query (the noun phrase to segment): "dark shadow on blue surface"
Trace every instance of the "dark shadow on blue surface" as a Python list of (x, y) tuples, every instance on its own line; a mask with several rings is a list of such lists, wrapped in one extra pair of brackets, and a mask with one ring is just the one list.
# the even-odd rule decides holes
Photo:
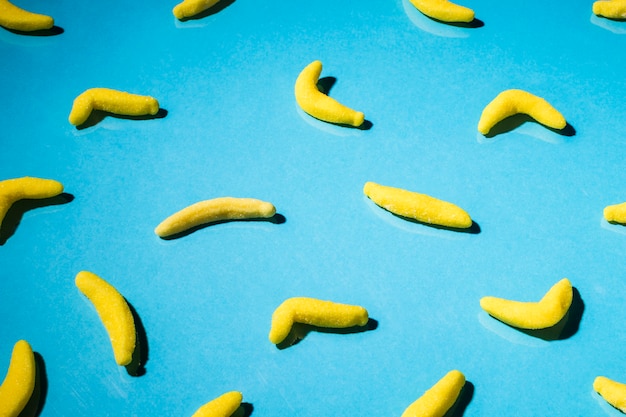
[[(521, 113), (505, 118), (492, 127), (492, 129), (484, 136), (488, 138), (492, 138), (498, 135), (510, 132), (518, 128), (525, 123), (529, 122), (533, 123), (537, 123), (534, 118), (526, 114)], [(544, 127), (549, 130), (561, 135), (570, 137), (576, 134), (574, 127), (568, 123), (563, 129), (556, 129), (545, 126)]]
[(549, 341), (564, 340), (572, 337), (577, 333), (584, 310), (585, 306), (578, 290), (573, 286), (573, 294), (572, 303), (567, 313), (558, 323), (551, 327), (543, 329), (532, 330), (530, 329), (517, 329), (530, 336)]
[(96, 125), (106, 118), (107, 116), (119, 119), (134, 120), (149, 120), (165, 118), (169, 112), (165, 109), (159, 108), (158, 112), (154, 115), (144, 115), (138, 116), (124, 115), (116, 114), (98, 110), (93, 110), (87, 120), (82, 124), (75, 127), (79, 130), (87, 129)]
[[(337, 81), (336, 77), (329, 76), (320, 78), (316, 84), (319, 91), (325, 95), (329, 95), (330, 91), (336, 82)], [(336, 123), (331, 123), (338, 126), (360, 130), (369, 130), (373, 128), (373, 124), (370, 120), (366, 120), (359, 126), (354, 126), (346, 124)], [(323, 122), (330, 123), (325, 121)]]
[(141, 376), (146, 374), (145, 364), (147, 363), (149, 356), (149, 346), (146, 331), (141, 319), (133, 305), (126, 300), (134, 320), (136, 333), (136, 346), (132, 358), (131, 363), (125, 366), (127, 373), (131, 376), (136, 377)]
[(35, 383), (32, 395), (25, 407), (17, 417), (37, 417), (41, 415), (47, 395), (48, 387), (48, 382), (45, 364), (42, 356), (37, 352), (33, 352), (34, 354), (36, 372), (35, 377)]
[(40, 199), (23, 199), (16, 202), (10, 207), (0, 225), (0, 246), (5, 244), (8, 239), (15, 233), (24, 214), (25, 213), (31, 210), (43, 207), (66, 204), (74, 200), (74, 196), (67, 193), (63, 193), (55, 197)]
[(312, 331), (321, 333), (344, 334), (344, 335), (349, 334), (361, 333), (377, 329), (378, 325), (378, 321), (369, 317), (368, 322), (363, 326), (354, 326), (346, 328), (330, 328), (322, 327), (300, 323), (294, 323), (288, 335), (285, 340), (276, 345), (278, 349), (282, 350), (299, 343)]
[(466, 381), (456, 401), (452, 407), (444, 415), (444, 417), (462, 417), (467, 407), (471, 401), (473, 397), (474, 391), (474, 386), (471, 382), (466, 380)]
[(222, 0), (217, 3), (199, 14), (181, 19), (179, 20), (182, 22), (193, 20), (199, 20), (218, 13), (234, 3), (236, 0)]
[(318, 80), (317, 85), (318, 90), (324, 94), (327, 95), (331, 92), (330, 91), (336, 82), (337, 81), (336, 77), (329, 76), (327, 77), (323, 77)]
[(483, 21), (475, 18), (470, 22), (451, 22), (439, 21), (441, 20), (431, 18), (427, 16), (430, 19), (435, 21), (436, 22), (447, 25), (456, 27), (473, 29), (478, 28), (484, 27), (484, 25), (485, 25)]
[(254, 410), (253, 404), (245, 402), (242, 402), (240, 407), (239, 408), (235, 413), (233, 416), (236, 417), (236, 415), (240, 412), (242, 417), (250, 417), (252, 414)]
[(181, 232), (169, 236), (161, 237), (161, 239), (166, 240), (173, 240), (181, 238), (189, 235), (197, 231), (208, 227), (226, 223), (235, 222), (266, 222), (276, 224), (282, 224), (286, 222), (286, 218), (282, 214), (276, 213), (275, 215), (269, 218), (256, 218), (244, 219), (226, 220), (211, 222), (196, 226)]
[(410, 223), (412, 223), (430, 227), (436, 229), (452, 231), (460, 233), (475, 234), (481, 233), (481, 229), (478, 223), (472, 220), (472, 225), (467, 228), (459, 228), (449, 227), (441, 225), (421, 222), (412, 218), (405, 217), (391, 212), (390, 213), (394, 216)]
[(22, 31), (11, 29), (3, 28), (12, 33), (24, 36), (43, 37), (52, 36), (56, 36), (64, 33), (64, 29), (58, 26), (54, 26), (49, 29), (38, 30), (34, 31)]

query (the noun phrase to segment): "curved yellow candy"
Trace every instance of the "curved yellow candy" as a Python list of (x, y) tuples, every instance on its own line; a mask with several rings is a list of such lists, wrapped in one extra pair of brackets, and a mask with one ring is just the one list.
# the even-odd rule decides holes
[(102, 322), (108, 333), (113, 350), (115, 359), (118, 365), (124, 366), (130, 364), (136, 345), (136, 332), (134, 320), (132, 313), (125, 299), (115, 288), (98, 276), (88, 271), (80, 271), (75, 278), (75, 283), (78, 288), (93, 304)]
[(55, 180), (32, 177), (22, 177), (0, 181), (0, 226), (9, 209), (16, 201), (24, 199), (43, 199), (57, 196), (63, 192), (63, 185), (59, 182)]
[(219, 197), (214, 199), (202, 201), (191, 205), (175, 213), (164, 220), (155, 228), (155, 232), (158, 236), (163, 237), (171, 236), (188, 230), (197, 226), (214, 222), (226, 220), (234, 220), (264, 218), (269, 218), (275, 215), (276, 210), (273, 204), (252, 198)]
[(480, 301), (480, 305), (488, 314), (505, 323), (518, 328), (525, 329), (542, 329), (551, 327), (557, 324), (567, 313), (571, 305), (573, 297), (573, 290), (570, 282), (566, 277), (553, 286), (544, 296), (539, 302), (524, 302), (508, 300), (495, 297), (483, 297)]
[(465, 377), (459, 370), (453, 370), (448, 373), (405, 410), (401, 417), (443, 417), (446, 413), (455, 403), (465, 383)]
[(311, 63), (304, 68), (297, 78), (295, 84), (295, 94), (296, 100), (299, 105), (305, 112), (314, 117), (321, 120), (332, 123), (350, 125), (356, 127), (361, 126), (364, 122), (364, 114), (347, 107), (330, 97), (320, 92), (317, 87), (317, 83), (322, 70), (322, 63), (318, 60)]
[(445, 22), (459, 22), (468, 23), (473, 21), (475, 17), (475, 13), (472, 9), (458, 5), (447, 0), (409, 0), (420, 12), (429, 17)]
[(176, 18), (180, 20), (194, 16), (208, 9), (219, 2), (219, 0), (186, 0), (176, 5), (173, 9), (173, 13)]
[(626, 202), (614, 205), (610, 205), (604, 208), (603, 214), (605, 219), (609, 222), (624, 224), (626, 224)]
[(367, 196), (375, 203), (379, 206), (397, 215), (413, 219), (425, 223), (438, 225), (453, 228), (468, 228), (472, 226), (473, 222), (468, 213), (459, 207), (451, 203), (443, 201), (427, 195), (393, 187), (385, 186), (372, 182), (367, 182), (364, 187), (363, 192)]
[(241, 393), (236, 391), (232, 391), (226, 393), (207, 403), (198, 409), (191, 417), (230, 417), (240, 406), (243, 398)]
[(155, 115), (159, 112), (159, 103), (155, 98), (148, 96), (144, 96), (116, 90), (107, 88), (93, 88), (85, 91), (75, 98), (69, 117), (69, 120), (72, 125), (78, 126), (86, 122), (93, 110), (99, 110), (120, 115), (134, 116)]
[(269, 334), (269, 339), (273, 344), (278, 344), (284, 340), (289, 334), (294, 322), (328, 328), (347, 328), (357, 326), (364, 326), (369, 320), (367, 310), (363, 307), (338, 303), (311, 298), (303, 297), (294, 297), (286, 300), (275, 310), (272, 316), (271, 328)]
[(8, 29), (27, 32), (50, 29), (54, 26), (54, 19), (49, 16), (30, 12), (14, 5), (7, 0), (0, 0), (0, 25)]
[(34, 389), (36, 374), (36, 365), (33, 351), (29, 343), (24, 340), (19, 340), (14, 346), (8, 370), (5, 378), (0, 388), (0, 416), (7, 417), (17, 417), (27, 404), (30, 399)]
[(622, 412), (626, 414), (626, 384), (620, 383), (603, 376), (598, 376), (594, 381), (593, 386), (594, 390), (604, 398), (608, 403)]
[(529, 115), (538, 122), (551, 128), (558, 129), (562, 129), (566, 127), (567, 123), (562, 114), (558, 111), (544, 99), (523, 90), (511, 89), (502, 92), (484, 108), (478, 124), (478, 131), (485, 135), (499, 122), (506, 118), (520, 113)]
[(611, 0), (607, 1), (601, 0), (593, 3), (592, 10), (595, 15), (601, 16), (613, 19), (626, 19), (626, 0)]

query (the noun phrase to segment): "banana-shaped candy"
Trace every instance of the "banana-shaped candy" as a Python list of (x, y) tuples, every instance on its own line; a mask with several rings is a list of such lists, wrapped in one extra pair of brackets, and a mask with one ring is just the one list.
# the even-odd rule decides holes
[(24, 32), (28, 32), (51, 29), (54, 25), (54, 20), (52, 17), (45, 15), (31, 12), (18, 7), (7, 0), (0, 0), (0, 26), (10, 29)]
[(118, 365), (123, 366), (130, 364), (136, 347), (136, 330), (133, 316), (129, 306), (123, 296), (110, 284), (98, 276), (88, 271), (80, 271), (75, 278), (75, 283), (78, 288), (93, 304), (109, 336), (113, 350), (115, 359)]
[(484, 135), (488, 134), (492, 127), (506, 118), (518, 114), (525, 114), (530, 116), (538, 122), (553, 129), (563, 129), (568, 125), (563, 115), (544, 99), (523, 90), (515, 89), (510, 89), (502, 92), (495, 97), (484, 109), (481, 115), (478, 125), (478, 131)]
[(483, 297), (480, 301), (480, 305), (488, 314), (505, 323), (521, 329), (529, 329), (534, 330), (548, 328), (555, 325), (564, 318), (570, 307), (573, 299), (573, 289), (569, 280), (565, 278), (555, 284), (543, 297), (539, 302), (523, 302), (510, 300), (494, 297)]
[(594, 381), (593, 386), (594, 390), (599, 394), (611, 405), (619, 410), (623, 413), (626, 413), (626, 384), (615, 381), (603, 376), (598, 376)]
[(134, 94), (107, 88), (92, 88), (85, 91), (75, 98), (69, 117), (69, 121), (72, 125), (79, 126), (86, 122), (93, 110), (99, 110), (118, 115), (137, 116), (156, 115), (159, 110), (159, 102), (153, 97)]
[(609, 222), (615, 223), (626, 224), (626, 202), (623, 203), (606, 206), (603, 211), (604, 218)]
[(296, 101), (303, 110), (310, 115), (316, 118), (327, 122), (358, 127), (364, 123), (364, 115), (361, 111), (356, 111), (340, 103), (334, 99), (320, 92), (317, 85), (322, 69), (322, 63), (316, 60), (305, 67), (298, 76), (295, 83), (295, 93)]
[(410, 0), (411, 3), (422, 13), (427, 16), (444, 22), (453, 23), (468, 23), (473, 21), (475, 17), (475, 13), (472, 9), (458, 5), (447, 0)]
[(443, 226), (451, 228), (466, 229), (472, 226), (473, 222), (471, 218), (467, 212), (454, 204), (423, 194), (393, 187), (385, 186), (372, 182), (367, 182), (364, 187), (364, 194), (379, 206), (397, 215), (404, 217), (413, 219), (423, 223)]
[(198, 409), (191, 417), (231, 417), (240, 406), (243, 398), (241, 393), (236, 391), (232, 391), (226, 393), (207, 403)]
[(16, 201), (24, 199), (43, 199), (57, 196), (63, 192), (63, 185), (59, 182), (55, 180), (32, 177), (20, 177), (22, 178), (9, 179), (0, 181), (0, 226), (9, 209)]
[(294, 323), (300, 323), (329, 328), (346, 328), (366, 325), (369, 319), (367, 310), (359, 306), (343, 304), (306, 297), (294, 297), (286, 300), (275, 310), (272, 316), (271, 327), (269, 335), (269, 339), (273, 344), (278, 344), (284, 341), (289, 334)]
[(592, 8), (594, 15), (601, 16), (612, 19), (626, 19), (626, 0), (601, 0), (593, 3)]
[(461, 391), (465, 384), (465, 377), (459, 370), (453, 370), (449, 372), (404, 411), (401, 417), (443, 417), (454, 404), (457, 400)]
[(36, 364), (33, 351), (29, 343), (24, 340), (20, 340), (14, 346), (8, 370), (5, 378), (0, 388), (0, 416), (5, 417), (17, 417), (27, 404), (31, 397), (35, 386), (36, 370)]
[(273, 204), (263, 201), (251, 198), (220, 197), (214, 199), (202, 201), (191, 205), (173, 214), (161, 222), (155, 229), (155, 233), (161, 237), (166, 237), (178, 234), (201, 225), (226, 220), (236, 220), (266, 218), (270, 218), (276, 214), (276, 210)]
[(187, 18), (192, 17), (208, 9), (213, 6), (219, 2), (219, 0), (185, 0), (173, 7), (173, 14), (177, 19), (182, 20)]

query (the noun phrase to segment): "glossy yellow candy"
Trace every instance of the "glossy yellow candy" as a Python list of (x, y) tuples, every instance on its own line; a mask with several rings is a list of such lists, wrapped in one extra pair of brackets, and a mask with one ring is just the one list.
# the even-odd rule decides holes
[(122, 366), (127, 365), (131, 362), (136, 344), (136, 332), (134, 320), (132, 313), (124, 297), (110, 284), (91, 272), (85, 271), (80, 271), (75, 278), (75, 283), (78, 288), (93, 304), (109, 336), (117, 364)]
[(93, 88), (85, 91), (75, 98), (69, 117), (69, 120), (72, 125), (79, 126), (86, 122), (93, 110), (98, 110), (120, 115), (135, 116), (156, 115), (159, 110), (159, 103), (155, 98), (148, 96), (144, 96), (116, 90), (107, 88)]
[(608, 18), (615, 19), (626, 19), (626, 0), (601, 0), (593, 3), (592, 9), (594, 14)]
[(599, 394), (610, 404), (624, 413), (626, 413), (626, 384), (615, 381), (603, 376), (598, 376), (594, 381), (593, 386), (594, 390)]
[(176, 5), (173, 9), (173, 13), (176, 18), (180, 20), (194, 16), (208, 9), (219, 2), (219, 0), (186, 0)]
[(447, 412), (456, 402), (462, 389), (465, 384), (465, 377), (459, 370), (453, 370), (448, 373), (405, 410), (401, 417), (443, 417)]
[(322, 62), (315, 60), (304, 68), (297, 78), (295, 84), (295, 94), (296, 100), (299, 105), (305, 112), (314, 117), (321, 120), (332, 123), (348, 125), (359, 127), (364, 123), (364, 114), (345, 106), (334, 99), (320, 92), (317, 85), (322, 69)]
[(289, 334), (294, 323), (299, 323), (329, 328), (347, 328), (357, 326), (364, 326), (369, 320), (367, 310), (363, 307), (338, 303), (305, 297), (294, 297), (286, 300), (273, 312), (269, 340), (275, 344), (281, 343)]
[(8, 29), (26, 32), (50, 29), (54, 26), (54, 19), (49, 16), (30, 12), (16, 6), (7, 0), (0, 0), (0, 25)]
[(483, 109), (478, 125), (478, 131), (485, 135), (499, 122), (508, 117), (518, 114), (525, 114), (530, 116), (538, 122), (553, 129), (562, 129), (566, 127), (567, 123), (563, 115), (544, 99), (523, 90), (511, 89), (502, 92)]
[(36, 365), (33, 351), (29, 343), (24, 340), (20, 340), (14, 346), (8, 370), (5, 378), (0, 388), (0, 416), (5, 417), (17, 417), (27, 404), (30, 399), (34, 389), (36, 374)]
[(453, 228), (468, 228), (472, 226), (473, 222), (471, 218), (467, 212), (454, 204), (440, 200), (431, 196), (393, 187), (385, 186), (372, 182), (367, 182), (364, 187), (364, 194), (379, 206), (397, 215), (416, 220), (425, 223), (443, 226)]
[(59, 182), (55, 180), (32, 177), (24, 177), (20, 178), (10, 179), (0, 181), (0, 226), (9, 209), (16, 201), (24, 199), (43, 199), (57, 196), (63, 192), (63, 185)]
[(494, 297), (483, 297), (480, 301), (480, 305), (488, 314), (505, 323), (518, 328), (525, 329), (542, 329), (551, 327), (557, 324), (567, 313), (571, 305), (573, 297), (573, 289), (569, 280), (565, 278), (555, 284), (543, 297), (539, 302), (525, 302), (515, 301)]
[(626, 202), (622, 203), (605, 207), (603, 213), (605, 219), (609, 222), (624, 224), (626, 224)]
[(214, 199), (202, 201), (191, 205), (175, 213), (164, 220), (155, 228), (155, 232), (158, 236), (163, 237), (171, 236), (185, 231), (197, 226), (209, 223), (226, 220), (235, 220), (261, 218), (269, 218), (275, 215), (276, 210), (273, 204), (252, 198), (219, 197)]
[(242, 395), (240, 392), (232, 391), (226, 393), (202, 406), (194, 413), (192, 417), (229, 417), (240, 407), (242, 400)]
[(457, 22), (468, 23), (473, 21), (475, 16), (473, 9), (458, 5), (447, 0), (410, 0), (411, 3), (422, 13), (427, 16), (441, 21), (450, 23)]

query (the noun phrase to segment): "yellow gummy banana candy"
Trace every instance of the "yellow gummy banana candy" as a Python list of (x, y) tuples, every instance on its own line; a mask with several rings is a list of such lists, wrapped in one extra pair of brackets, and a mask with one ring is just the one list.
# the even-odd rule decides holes
[(468, 23), (474, 21), (475, 14), (472, 9), (458, 5), (447, 0), (410, 0), (414, 7), (418, 9), (422, 13), (427, 16), (444, 22), (457, 22)]
[(294, 323), (299, 323), (329, 328), (347, 328), (357, 326), (364, 326), (369, 320), (367, 310), (363, 307), (338, 303), (305, 297), (294, 297), (286, 300), (273, 312), (269, 340), (275, 344), (281, 343), (289, 334)]
[(593, 3), (592, 10), (595, 15), (601, 16), (612, 19), (626, 19), (626, 0), (601, 0)]
[(234, 220), (264, 218), (270, 218), (276, 214), (276, 210), (273, 204), (252, 198), (219, 197), (214, 199), (202, 201), (191, 205), (175, 213), (164, 220), (155, 228), (155, 233), (161, 237), (165, 237), (178, 234), (197, 226), (214, 222), (226, 220)]
[(364, 194), (379, 206), (397, 215), (416, 220), (420, 222), (454, 228), (459, 228), (463, 229), (471, 227), (473, 223), (472, 219), (466, 211), (455, 205), (427, 195), (393, 187), (385, 186), (372, 182), (367, 182), (364, 187)]
[(603, 213), (605, 219), (609, 222), (615, 223), (626, 224), (626, 202), (622, 203), (605, 207)]
[(465, 384), (465, 377), (459, 370), (453, 370), (448, 373), (405, 410), (401, 417), (443, 417), (446, 413), (456, 402), (462, 389)]
[(127, 365), (131, 362), (136, 344), (136, 332), (134, 320), (132, 313), (124, 297), (111, 285), (93, 273), (86, 271), (80, 271), (75, 278), (75, 283), (78, 288), (93, 304), (109, 336), (117, 364), (122, 366)]
[(17, 417), (28, 403), (34, 390), (36, 374), (36, 365), (33, 351), (29, 343), (24, 340), (20, 340), (14, 346), (8, 370), (5, 378), (0, 388), (0, 416), (5, 417)]
[(72, 125), (79, 126), (86, 122), (93, 110), (98, 110), (120, 115), (135, 116), (156, 115), (159, 110), (159, 103), (155, 98), (148, 96), (144, 96), (116, 90), (107, 88), (93, 88), (85, 91), (75, 98), (69, 117), (69, 121)]
[(24, 177), (20, 178), (10, 179), (0, 181), (0, 226), (9, 209), (16, 201), (24, 199), (43, 199), (57, 196), (63, 192), (63, 185), (59, 182), (55, 180), (32, 177)]
[(180, 20), (194, 16), (208, 9), (213, 6), (219, 2), (219, 0), (186, 0), (176, 5), (173, 9), (173, 13), (176, 18)]
[(230, 417), (240, 406), (243, 398), (241, 393), (236, 391), (232, 391), (224, 394), (200, 407), (191, 417)]
[(481, 115), (478, 125), (478, 131), (484, 135), (488, 134), (491, 129), (498, 123), (508, 117), (518, 114), (525, 114), (530, 116), (538, 122), (553, 129), (562, 129), (566, 127), (567, 123), (563, 115), (544, 99), (523, 90), (513, 89), (506, 90), (497, 95), (484, 109)]
[(523, 302), (510, 300), (494, 297), (483, 297), (480, 301), (480, 305), (488, 314), (505, 323), (518, 328), (525, 329), (542, 329), (551, 327), (557, 324), (567, 313), (571, 305), (573, 298), (573, 289), (569, 280), (565, 278), (555, 284), (544, 296), (539, 302)]
[(30, 12), (14, 5), (7, 0), (0, 0), (0, 25), (8, 29), (27, 32), (50, 29), (54, 26), (54, 19), (49, 16)]
[(594, 381), (593, 386), (594, 390), (604, 398), (608, 403), (622, 412), (626, 414), (626, 384), (615, 381), (603, 376), (598, 376)]
[(310, 115), (318, 119), (328, 122), (353, 126), (358, 127), (364, 123), (364, 114), (345, 106), (334, 99), (319, 91), (317, 85), (322, 69), (322, 63), (317, 60), (311, 63), (304, 68), (297, 78), (295, 84), (295, 93), (296, 101), (303, 110)]

